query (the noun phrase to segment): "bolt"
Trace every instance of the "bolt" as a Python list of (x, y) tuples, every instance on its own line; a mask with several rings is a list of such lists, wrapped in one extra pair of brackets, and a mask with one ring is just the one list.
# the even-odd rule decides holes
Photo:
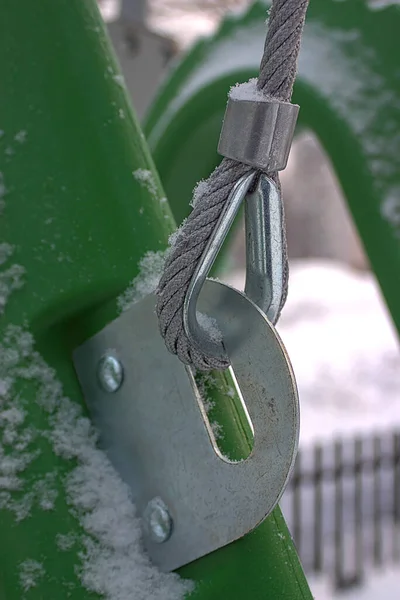
[(150, 538), (157, 543), (162, 543), (168, 540), (172, 532), (172, 520), (167, 506), (161, 498), (155, 497), (148, 503), (143, 513), (143, 516), (145, 527)]
[(117, 391), (122, 385), (124, 373), (123, 372), (123, 367), (120, 361), (113, 355), (110, 354), (105, 356), (99, 361), (97, 374), (99, 382), (104, 391), (112, 393)]

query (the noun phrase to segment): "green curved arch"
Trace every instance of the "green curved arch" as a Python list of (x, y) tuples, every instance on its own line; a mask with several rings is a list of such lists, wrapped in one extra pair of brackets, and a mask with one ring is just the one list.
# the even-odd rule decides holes
[[(331, 159), (373, 268), (377, 276), (397, 326), (400, 331), (400, 288), (396, 276), (400, 266), (400, 80), (398, 33), (400, 26), (400, 8), (397, 4), (374, 10), (361, 0), (338, 2), (334, 0), (314, 0), (310, 4), (300, 55), (298, 76), (293, 99), (301, 105), (298, 126), (313, 130)], [(180, 222), (188, 213), (191, 194), (195, 182), (208, 176), (220, 160), (216, 150), (228, 89), (237, 82), (256, 76), (265, 35), (266, 2), (257, 1), (245, 15), (228, 18), (214, 37), (199, 42), (177, 66), (161, 90), (146, 118), (145, 129), (153, 155), (176, 220)]]

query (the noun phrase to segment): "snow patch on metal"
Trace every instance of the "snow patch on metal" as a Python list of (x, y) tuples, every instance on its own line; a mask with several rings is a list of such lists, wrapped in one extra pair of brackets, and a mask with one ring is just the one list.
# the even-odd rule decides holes
[(265, 101), (266, 99), (265, 94), (261, 90), (257, 89), (257, 79), (252, 77), (249, 81), (232, 86), (229, 93), (230, 98), (234, 100), (259, 101)]

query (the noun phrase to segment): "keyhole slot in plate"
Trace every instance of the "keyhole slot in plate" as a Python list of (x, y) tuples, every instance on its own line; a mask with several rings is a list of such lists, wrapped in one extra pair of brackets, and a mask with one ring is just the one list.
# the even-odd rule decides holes
[[(254, 427), (254, 445), (248, 459), (234, 463), (222, 457), (208, 431), (192, 374), (172, 355), (168, 353), (159, 334), (155, 311), (155, 296), (150, 296), (135, 305), (74, 352), (74, 363), (92, 419), (101, 434), (101, 443), (117, 471), (130, 487), (138, 514), (142, 515), (150, 500), (159, 496), (168, 508), (173, 524), (172, 534), (163, 544), (157, 543), (144, 531), (144, 542), (153, 562), (165, 571), (174, 570), (243, 536), (259, 524), (274, 508), (282, 494), (294, 462), (298, 439), (299, 414), (297, 392), (291, 367), (282, 344), (273, 327), (259, 309), (241, 293), (219, 282), (206, 281), (199, 300), (199, 309), (216, 320), (222, 332), (225, 346)], [(123, 365), (124, 377), (122, 386), (110, 395), (98, 384), (97, 366), (106, 351), (112, 351)]]
[[(215, 440), (215, 444), (218, 448), (221, 456), (233, 462), (246, 459), (251, 453), (254, 443), (254, 428), (243, 397), (232, 368), (222, 372), (212, 371), (210, 373), (196, 372), (194, 378), (198, 396), (204, 410), (204, 418), (208, 421), (212, 436)], [(242, 433), (238, 441), (238, 431)]]

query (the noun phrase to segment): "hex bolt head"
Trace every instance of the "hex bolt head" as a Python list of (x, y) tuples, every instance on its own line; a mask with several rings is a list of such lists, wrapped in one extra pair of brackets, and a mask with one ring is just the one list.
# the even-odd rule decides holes
[(170, 537), (172, 533), (172, 527), (173, 523), (167, 506), (160, 497), (155, 497), (148, 503), (143, 513), (143, 518), (145, 529), (150, 538), (153, 542), (160, 543), (166, 542)]
[(124, 373), (122, 364), (116, 357), (111, 354), (104, 355), (99, 362), (97, 372), (98, 381), (103, 390), (110, 393), (116, 392), (121, 386), (123, 382)]

